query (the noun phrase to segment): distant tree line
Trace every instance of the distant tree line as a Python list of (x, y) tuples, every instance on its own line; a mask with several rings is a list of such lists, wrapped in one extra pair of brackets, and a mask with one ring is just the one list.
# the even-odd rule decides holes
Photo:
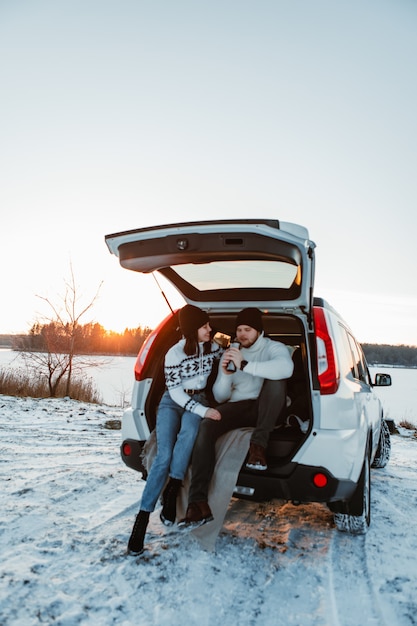
[(417, 347), (413, 346), (403, 345), (394, 346), (386, 344), (375, 344), (361, 343), (362, 347), (369, 365), (385, 365), (405, 367), (417, 367)]
[[(86, 377), (84, 371), (99, 364), (102, 355), (136, 355), (152, 329), (146, 328), (126, 329), (122, 334), (106, 330), (99, 324), (93, 321), (82, 325), (80, 320), (91, 310), (97, 299), (101, 284), (93, 297), (86, 301), (80, 295), (71, 263), (70, 276), (65, 282), (65, 293), (55, 301), (43, 296), (38, 296), (48, 307), (50, 316), (33, 324), (28, 334), (14, 336), (10, 347), (19, 352), (18, 358), (27, 366), (21, 380), (10, 380), (10, 372), (6, 371), (6, 380), (1, 381), (2, 371), (0, 371), (0, 389), (3, 383), (9, 391), (13, 386), (25, 389), (34, 382), (39, 393), (47, 393), (48, 397), (74, 397), (81, 398), (80, 385), (82, 395), (86, 390), (85, 385)], [(89, 397), (92, 401), (94, 390), (90, 389)], [(91, 354), (100, 358), (92, 359)], [(5, 338), (0, 335), (0, 341)]]
[(137, 355), (140, 348), (151, 331), (149, 327), (138, 327), (134, 329), (125, 329), (123, 333), (108, 331), (98, 323), (88, 323), (84, 325), (79, 324), (70, 329), (65, 325), (53, 321), (45, 324), (35, 323), (27, 335), (10, 335), (10, 344), (13, 349), (24, 352), (44, 352), (51, 351), (51, 344), (53, 344), (53, 353), (67, 353), (71, 350), (72, 354), (85, 355), (91, 354), (98, 355)]
[[(74, 345), (75, 354), (136, 355), (152, 329), (148, 327), (138, 327), (134, 329), (125, 329), (123, 333), (105, 330), (99, 323), (89, 323), (77, 326), (75, 330)], [(54, 335), (63, 352), (65, 352), (65, 345), (68, 341), (68, 334), (53, 322), (46, 324), (34, 323), (28, 335), (0, 335), (0, 346), (9, 347), (19, 351), (46, 351), (50, 337)], [(362, 347), (369, 365), (384, 365), (404, 367), (417, 367), (417, 346), (362, 343)]]

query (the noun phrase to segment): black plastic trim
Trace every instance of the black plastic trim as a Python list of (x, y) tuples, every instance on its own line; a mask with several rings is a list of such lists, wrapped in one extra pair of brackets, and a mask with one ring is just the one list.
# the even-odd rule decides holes
[[(356, 484), (352, 481), (348, 480), (341, 481), (336, 478), (324, 467), (307, 466), (292, 463), (277, 471), (254, 472), (243, 468), (238, 476), (237, 485), (254, 489), (254, 496), (245, 496), (245, 498), (260, 502), (277, 498), (297, 502), (317, 502), (326, 503), (334, 501), (349, 500), (356, 488)], [(316, 487), (313, 482), (313, 476), (319, 472), (325, 474), (329, 480), (325, 488)]]
[[(120, 447), (120, 451), (121, 457), (126, 466), (133, 470), (141, 472), (144, 479), (148, 478), (147, 477), (147, 471), (143, 464), (142, 459), (142, 452), (145, 441), (141, 441), (129, 439), (125, 439), (122, 443)], [(132, 451), (130, 455), (124, 454), (124, 447), (126, 444), (130, 446)]]
[[(225, 232), (204, 233), (192, 232), (168, 235), (164, 237), (123, 243), (118, 247), (120, 264), (127, 269), (143, 272), (148, 272), (170, 266), (192, 263), (207, 263), (215, 261), (238, 259), (243, 260), (280, 260), (298, 265), (302, 264), (300, 251), (296, 245), (257, 233), (247, 232), (236, 232), (232, 234)], [(187, 243), (185, 247), (179, 247), (179, 241)]]

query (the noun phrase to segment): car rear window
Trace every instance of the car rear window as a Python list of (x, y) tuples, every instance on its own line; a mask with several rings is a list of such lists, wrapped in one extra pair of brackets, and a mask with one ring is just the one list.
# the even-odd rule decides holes
[(217, 289), (250, 288), (273, 288), (288, 289), (295, 284), (300, 285), (300, 270), (299, 266), (284, 262), (274, 261), (255, 261), (236, 260), (232, 261), (221, 261), (202, 264), (186, 264), (173, 267), (174, 271), (184, 280), (192, 284), (201, 292)]

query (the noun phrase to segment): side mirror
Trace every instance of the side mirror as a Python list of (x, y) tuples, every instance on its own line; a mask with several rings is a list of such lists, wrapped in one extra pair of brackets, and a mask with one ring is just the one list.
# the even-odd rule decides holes
[(376, 373), (375, 378), (375, 386), (391, 386), (392, 382), (391, 375), (383, 373)]

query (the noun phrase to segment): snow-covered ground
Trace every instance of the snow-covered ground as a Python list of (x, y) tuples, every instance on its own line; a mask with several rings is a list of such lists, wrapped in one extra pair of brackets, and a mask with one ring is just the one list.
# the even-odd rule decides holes
[(408, 430), (392, 437), (392, 458), (386, 469), (372, 470), (372, 523), (367, 535), (354, 537), (336, 531), (328, 508), (320, 505), (296, 506), (280, 501), (262, 505), (233, 500), (214, 552), (204, 552), (190, 534), (167, 533), (154, 512), (147, 536), (147, 549), (141, 557), (126, 556), (126, 546), (144, 484), (135, 473), (124, 467), (119, 456), (120, 431), (104, 428), (107, 421), (121, 418), (121, 409), (55, 399), (37, 400), (0, 396), (0, 477), (2, 493), (0, 515), (0, 625), (5, 626), (29, 626), (41, 624), (65, 626), (82, 625), (234, 626), (407, 626), (417, 623), (417, 439)]

